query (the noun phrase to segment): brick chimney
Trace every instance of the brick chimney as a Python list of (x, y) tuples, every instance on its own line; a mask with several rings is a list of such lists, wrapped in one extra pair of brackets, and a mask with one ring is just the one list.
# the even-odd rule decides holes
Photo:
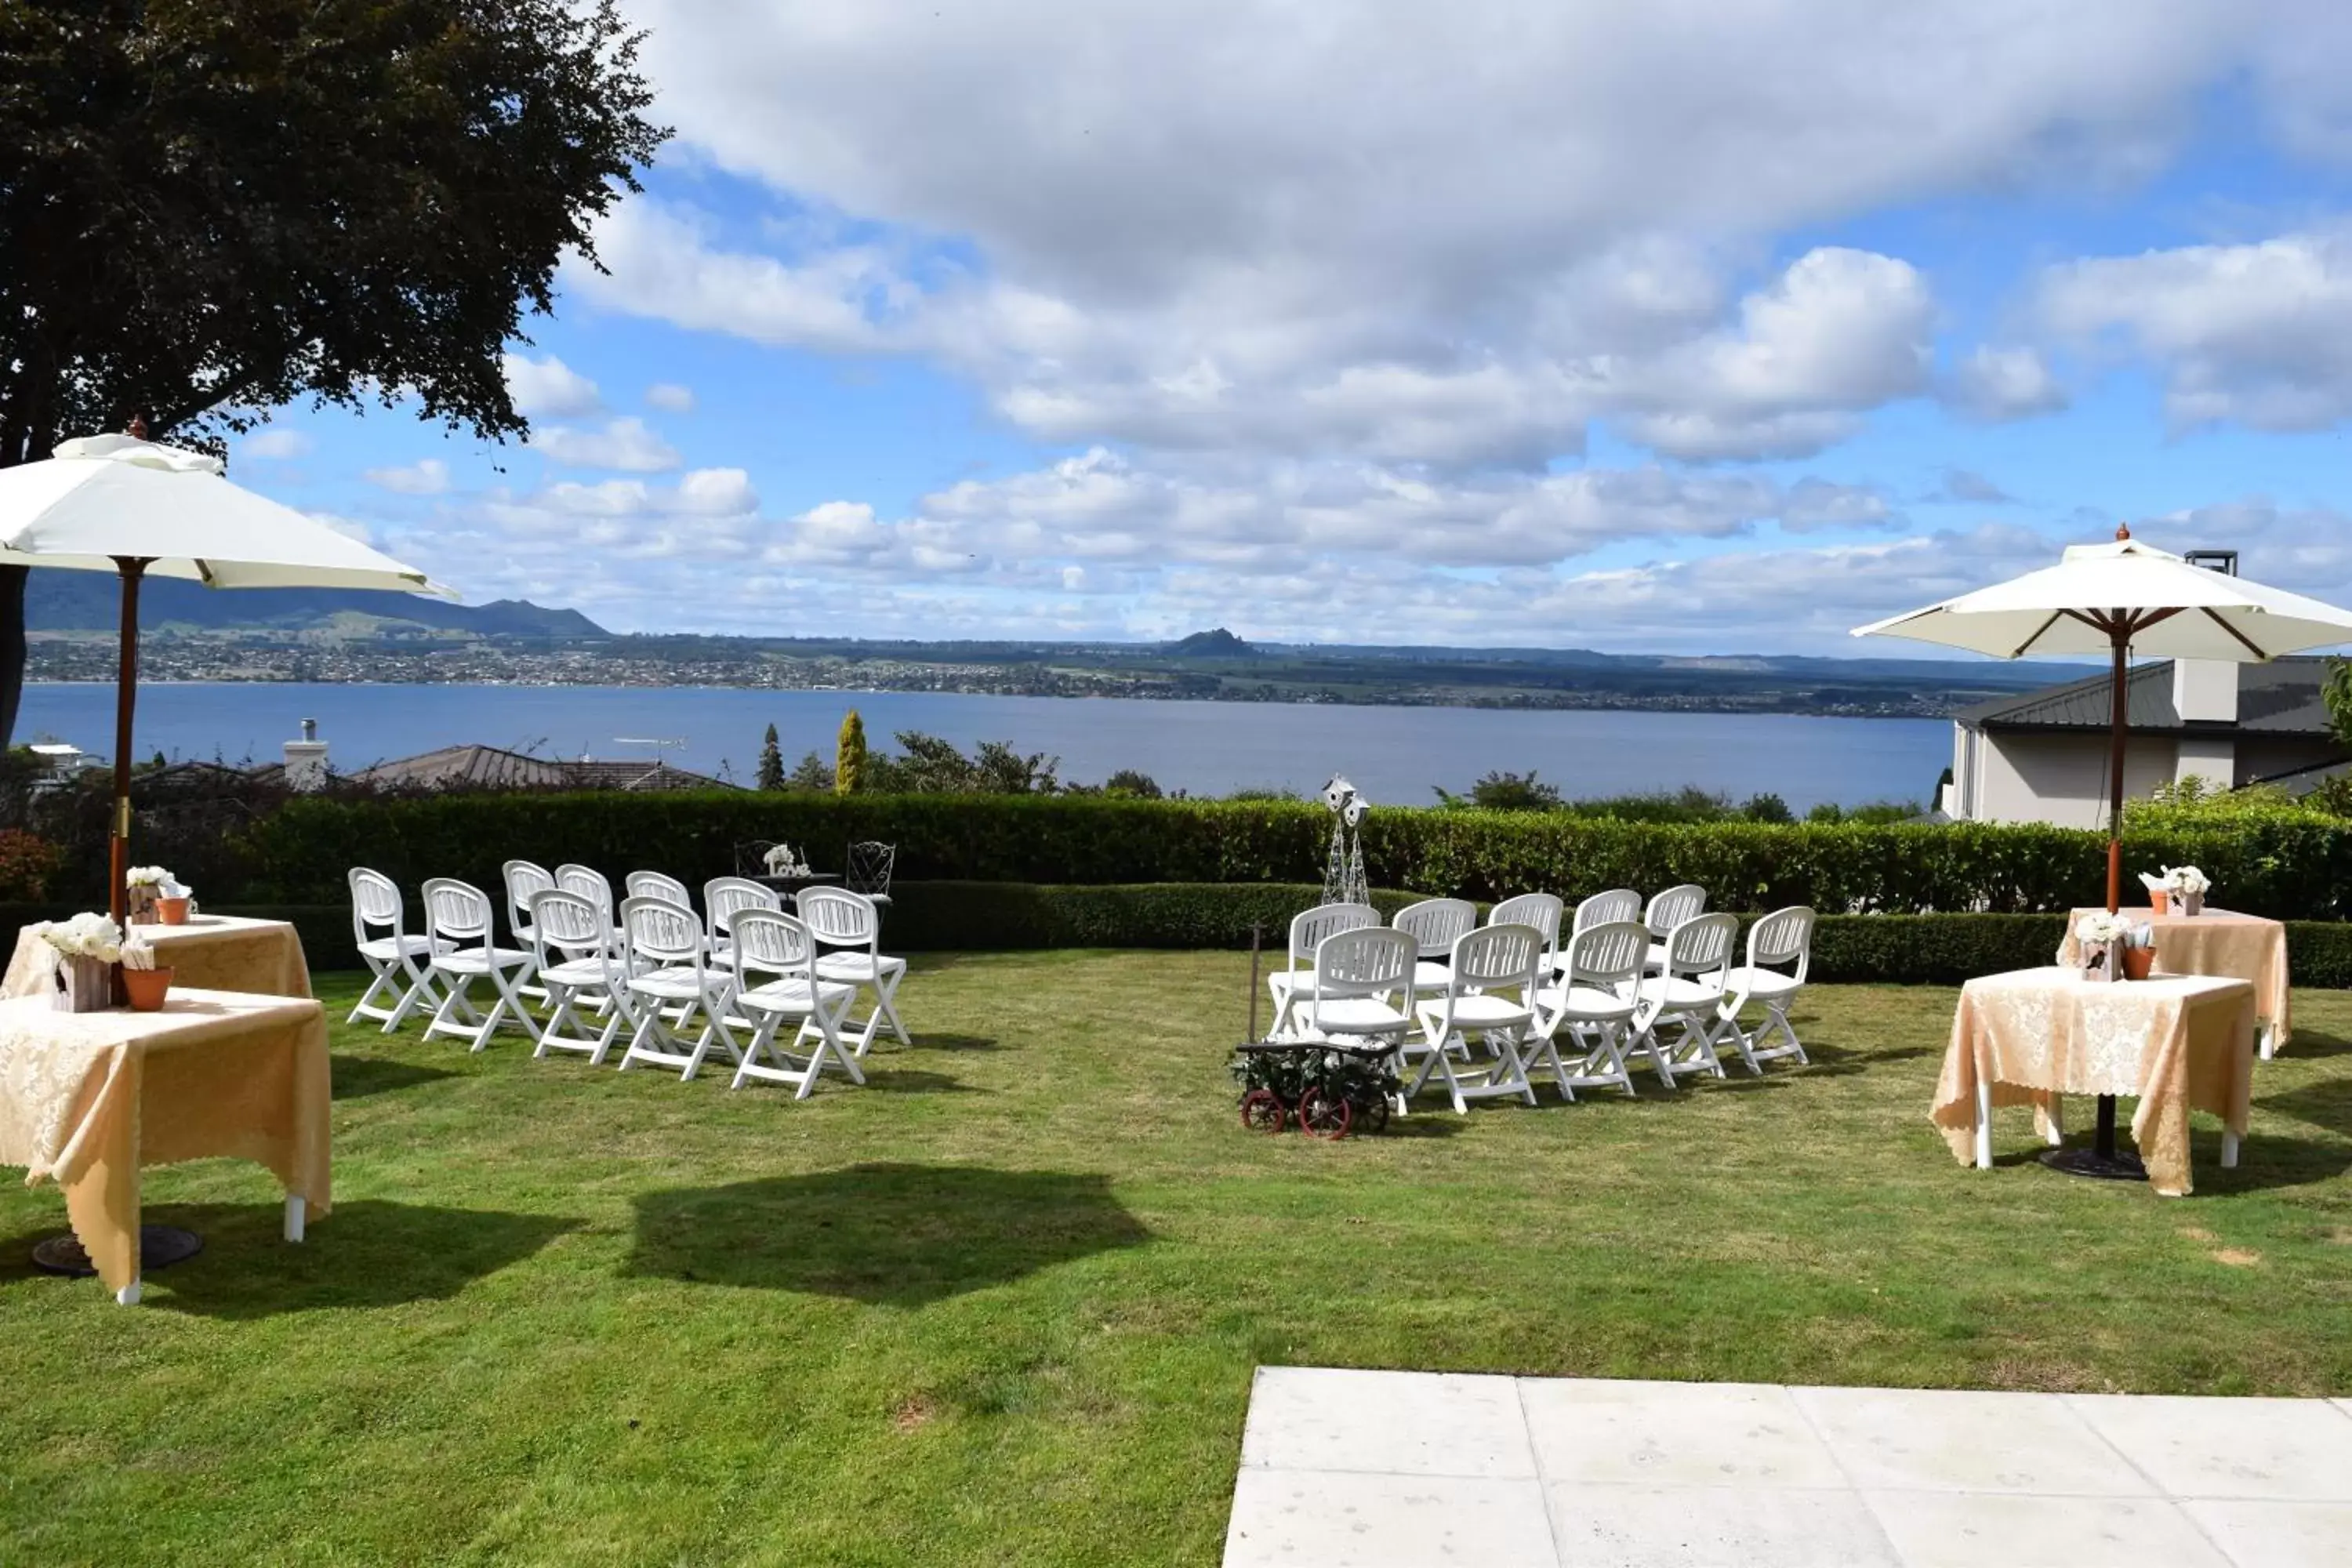
[(283, 748), (286, 776), (289, 788), (298, 793), (314, 793), (325, 788), (328, 778), (328, 743), (318, 739), (316, 720), (306, 718), (300, 721), (301, 740), (286, 742)]

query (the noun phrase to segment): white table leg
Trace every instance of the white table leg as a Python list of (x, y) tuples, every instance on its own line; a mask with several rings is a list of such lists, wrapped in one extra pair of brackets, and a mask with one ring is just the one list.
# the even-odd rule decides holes
[(2261, 1025), (2258, 1036), (2260, 1058), (2266, 1060), (2273, 1059), (2276, 1047), (2276, 1026), (2274, 1022), (2266, 1021)]
[(2240, 1141), (2239, 1135), (2225, 1129), (2223, 1137), (2221, 1163), (2223, 1169), (2235, 1169), (2239, 1163)]
[(1990, 1134), (1991, 1129), (1991, 1106), (1990, 1080), (1979, 1077), (1976, 1089), (1975, 1163), (1978, 1169), (1990, 1169), (1992, 1164)]
[(285, 1203), (284, 1238), (289, 1243), (299, 1243), (304, 1240), (307, 1208), (306, 1198), (289, 1194)]
[(2046, 1142), (2048, 1147), (2054, 1148), (2062, 1147), (2064, 1141), (2063, 1110), (2063, 1097), (2053, 1096), (2047, 1110), (2047, 1123)]
[(130, 1284), (115, 1293), (115, 1298), (119, 1305), (131, 1306), (139, 1304), (142, 1297), (142, 1281), (135, 1279)]

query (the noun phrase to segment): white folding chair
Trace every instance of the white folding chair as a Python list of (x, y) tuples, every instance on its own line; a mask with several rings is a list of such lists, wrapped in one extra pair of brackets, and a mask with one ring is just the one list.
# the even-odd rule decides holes
[(732, 917), (740, 911), (755, 909), (782, 913), (782, 900), (777, 891), (755, 880), (740, 877), (719, 877), (705, 882), (704, 898), (706, 930), (709, 944), (709, 961), (714, 966), (726, 967), (733, 963), (730, 945)]
[[(1573, 935), (1562, 954), (1559, 982), (1538, 990), (1532, 1038), (1523, 1053), (1532, 1073), (1548, 1069), (1569, 1100), (1579, 1088), (1618, 1087), (1629, 1097), (1635, 1094), (1625, 1058), (1628, 1049), (1644, 1048), (1664, 1083), (1673, 1087), (1672, 1069), (1654, 1043), (1638, 1041), (1633, 1037), (1639, 986), (1644, 973), (1649, 933), (1638, 920), (1598, 923)], [(1568, 1056), (1562, 1056), (1562, 1032), (1566, 1032)]]
[(1486, 923), (1489, 926), (1524, 924), (1535, 927), (1545, 940), (1546, 974), (1557, 968), (1560, 930), (1566, 911), (1561, 899), (1549, 893), (1532, 892), (1504, 899), (1490, 909)]
[[(633, 1032), (618, 1068), (624, 1072), (638, 1061), (681, 1069), (681, 1079), (692, 1080), (716, 1042), (739, 1067), (743, 1058), (728, 1024), (730, 977), (708, 964), (704, 937), (690, 910), (664, 897), (639, 896), (624, 899), (621, 913), (628, 964), (620, 1004)], [(684, 1037), (698, 1012), (704, 1026), (690, 1044)]]
[[(530, 911), (539, 983), (549, 1000), (549, 1013), (541, 1026), (535, 1056), (543, 1058), (552, 1050), (581, 1051), (597, 1066), (604, 1063), (623, 1016), (616, 1004), (625, 985), (625, 967), (610, 919), (590, 898), (552, 887), (534, 893)], [(584, 999), (604, 1020), (593, 1032), (577, 1010)]]
[[(439, 981), (445, 993), (424, 1035), (449, 1034), (470, 1039), (472, 1051), (482, 1051), (501, 1023), (509, 1020), (534, 1037), (537, 1032), (517, 987), (533, 977), (537, 963), (531, 951), (498, 946), (495, 942), (491, 900), (478, 889), (456, 879), (433, 879), (422, 889), (428, 942), (428, 973)], [(478, 980), (488, 980), (495, 994), (487, 1016), (471, 1003), (469, 989)]]
[[(537, 948), (531, 925), (530, 902), (534, 894), (558, 886), (554, 875), (532, 861), (510, 858), (502, 865), (502, 879), (506, 895), (509, 929), (516, 948), (533, 949)], [(535, 982), (517, 986), (518, 994), (541, 1001), (547, 1000), (545, 990)]]
[(1435, 990), (1446, 984), (1446, 964), (1456, 941), (1479, 924), (1475, 906), (1464, 900), (1440, 898), (1422, 900), (1400, 910), (1390, 924), (1415, 938), (1419, 949), (1414, 977), (1418, 990)]
[[(1736, 916), (1720, 913), (1697, 915), (1674, 927), (1666, 941), (1659, 972), (1646, 976), (1640, 986), (1634, 1030), (1637, 1040), (1647, 1045), (1664, 1077), (1669, 1068), (1704, 1068), (1720, 1079), (1726, 1075), (1715, 1047), (1724, 1026), (1721, 1016), (1738, 924)], [(1657, 1030), (1671, 1022), (1681, 1031), (1671, 1045), (1660, 1040)]]
[(690, 891), (682, 881), (659, 872), (635, 871), (628, 874), (625, 880), (625, 898), (657, 898), (691, 911), (693, 907)]
[[(1468, 1099), (1515, 1095), (1533, 1106), (1537, 1101), (1519, 1044), (1533, 1024), (1536, 990), (1547, 951), (1542, 932), (1531, 924), (1488, 925), (1463, 934), (1453, 946), (1442, 996), (1421, 1002), (1416, 1010), (1424, 1038), (1420, 1044), (1406, 1042), (1398, 1053), (1406, 1062), (1418, 1054), (1423, 1065), (1403, 1092), (1407, 1100), (1419, 1093), (1433, 1072), (1442, 1076), (1456, 1113), (1466, 1112)], [(1492, 1058), (1488, 1064), (1456, 1070), (1450, 1055), (1473, 1032), (1480, 1036)]]
[(396, 884), (382, 874), (364, 868), (352, 868), (348, 873), (356, 949), (372, 976), (369, 985), (346, 1018), (349, 1024), (363, 1018), (382, 1020), (386, 1034), (400, 1026), (420, 1003), (436, 1005), (440, 997), (418, 960), (430, 954), (430, 938), (405, 933), (402, 896)]
[(1413, 969), (1419, 946), (1411, 934), (1378, 925), (1344, 930), (1324, 939), (1314, 951), (1314, 967), (1296, 1004), (1303, 1015), (1302, 1037), (1308, 1040), (1359, 1040), (1401, 1047), (1413, 1024)]
[[(807, 1099), (829, 1059), (855, 1084), (866, 1083), (856, 1058), (845, 1046), (841, 1032), (858, 987), (851, 983), (821, 980), (816, 973), (817, 947), (807, 927), (797, 918), (771, 910), (747, 907), (736, 910), (732, 930), (734, 976), (730, 1010), (745, 1020), (751, 1033), (730, 1089), (755, 1079), (793, 1085), (796, 1099)], [(777, 1031), (787, 1021), (797, 1026), (790, 1047), (776, 1043)], [(814, 1044), (803, 1057), (797, 1048), (813, 1038)]]
[(1314, 954), (1326, 939), (1341, 931), (1379, 926), (1381, 922), (1377, 910), (1367, 904), (1336, 903), (1315, 906), (1300, 912), (1289, 922), (1287, 966), (1266, 976), (1274, 1010), (1266, 1037), (1270, 1041), (1291, 1038), (1297, 1026), (1294, 1018), (1294, 1005), (1312, 985)]
[(1670, 887), (1651, 899), (1641, 916), (1653, 939), (1647, 963), (1654, 973), (1662, 971), (1665, 957), (1665, 944), (1675, 928), (1704, 912), (1706, 896), (1704, 889), (1693, 883)]
[(616, 907), (609, 881), (602, 872), (580, 863), (567, 863), (558, 867), (554, 874), (557, 886), (564, 890), (587, 899), (603, 911), (609, 924), (615, 918)]
[(1573, 914), (1570, 933), (1574, 935), (1601, 925), (1627, 921), (1640, 921), (1643, 910), (1643, 900), (1638, 891), (1629, 889), (1614, 889), (1592, 895), (1580, 901)]
[[(1749, 930), (1745, 963), (1731, 970), (1720, 1016), (1750, 1071), (1760, 1073), (1762, 1061), (1792, 1055), (1801, 1065), (1809, 1060), (1787, 1014), (1806, 982), (1810, 963), (1810, 943), (1817, 915), (1811, 908), (1795, 905), (1761, 917)], [(1740, 1014), (1752, 1002), (1765, 1010), (1766, 1021), (1754, 1031), (1746, 1030), (1739, 1022)], [(1783, 1043), (1767, 1044), (1777, 1032)]]
[(862, 1022), (853, 1023), (856, 1054), (864, 1058), (885, 1018), (900, 1045), (913, 1044), (895, 1007), (895, 994), (906, 973), (905, 960), (883, 955), (878, 951), (879, 915), (874, 903), (865, 896), (839, 889), (814, 887), (800, 890), (795, 900), (799, 918), (808, 929), (819, 952), (814, 966), (817, 978), (872, 988), (876, 1000), (874, 1010)]

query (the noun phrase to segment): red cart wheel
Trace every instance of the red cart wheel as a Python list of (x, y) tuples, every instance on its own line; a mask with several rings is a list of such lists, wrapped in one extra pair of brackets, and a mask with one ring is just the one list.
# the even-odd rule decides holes
[(1347, 1100), (1319, 1087), (1309, 1089), (1302, 1098), (1298, 1112), (1301, 1127), (1310, 1136), (1337, 1140), (1347, 1135), (1353, 1116)]
[(1245, 1129), (1279, 1133), (1288, 1121), (1288, 1110), (1279, 1097), (1270, 1089), (1259, 1089), (1249, 1091), (1241, 1101), (1240, 1111), (1242, 1123)]

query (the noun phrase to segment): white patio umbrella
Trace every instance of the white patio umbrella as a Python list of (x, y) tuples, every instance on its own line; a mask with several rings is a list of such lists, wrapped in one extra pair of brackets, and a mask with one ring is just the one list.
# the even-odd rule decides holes
[[(1853, 635), (1902, 637), (2009, 658), (2106, 653), (2113, 662), (2109, 774), (2111, 803), (2106, 900), (2110, 913), (2121, 903), (2121, 825), (2127, 719), (2128, 660), (2133, 654), (2246, 663), (2269, 661), (2280, 655), (2352, 641), (2352, 612), (2214, 570), (2132, 539), (2126, 527), (2119, 527), (2113, 543), (2068, 547), (2059, 564), (1854, 630)], [(2101, 1097), (2094, 1157), (2051, 1162), (2084, 1174), (2136, 1174), (2137, 1163), (2115, 1160), (2113, 1099)]]
[(137, 665), (139, 587), (149, 575), (194, 579), (215, 588), (311, 586), (449, 594), (418, 572), (319, 521), (228, 481), (217, 458), (146, 441), (134, 433), (67, 440), (46, 460), (0, 469), (0, 563), (117, 573), (121, 583), (121, 642), (110, 856), (110, 910), (119, 922), (124, 913), (130, 816), (129, 790)]

